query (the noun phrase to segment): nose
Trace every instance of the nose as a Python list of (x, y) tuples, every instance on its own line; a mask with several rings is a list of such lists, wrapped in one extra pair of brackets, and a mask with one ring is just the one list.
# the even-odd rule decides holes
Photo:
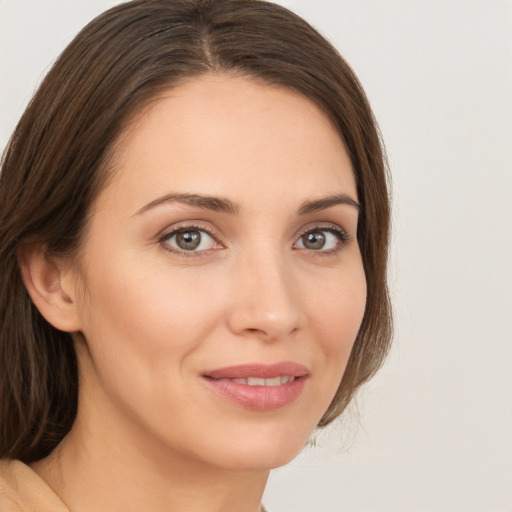
[(228, 314), (228, 324), (231, 331), (238, 335), (246, 337), (256, 337), (266, 341), (272, 341), (285, 338), (302, 328), (305, 323), (305, 316), (302, 306), (298, 283), (293, 271), (277, 254), (265, 254), (255, 255), (239, 265), (233, 276), (234, 289), (232, 306)]

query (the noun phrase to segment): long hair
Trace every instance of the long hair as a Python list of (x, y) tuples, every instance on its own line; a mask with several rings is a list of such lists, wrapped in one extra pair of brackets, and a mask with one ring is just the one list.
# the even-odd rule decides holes
[(78, 390), (77, 363), (71, 336), (50, 326), (35, 308), (22, 282), (17, 256), (21, 244), (29, 240), (42, 243), (52, 255), (72, 255), (78, 250), (86, 224), (89, 207), (109, 176), (109, 159), (119, 136), (129, 119), (157, 95), (188, 78), (212, 72), (241, 74), (264, 83), (291, 89), (314, 101), (332, 120), (352, 160), (361, 212), (357, 235), (367, 282), (368, 295), (364, 317), (339, 389), (319, 425), (324, 427), (342, 412), (360, 386), (378, 370), (390, 346), (391, 318), (386, 279), (390, 213), (385, 160), (377, 126), (365, 95), (353, 71), (327, 40), (301, 18), (281, 6), (259, 0), (134, 0), (110, 9), (89, 23), (63, 52), (42, 83), (19, 122), (1, 159), (0, 187), (0, 456), (30, 462), (47, 456), (70, 430), (76, 414)]

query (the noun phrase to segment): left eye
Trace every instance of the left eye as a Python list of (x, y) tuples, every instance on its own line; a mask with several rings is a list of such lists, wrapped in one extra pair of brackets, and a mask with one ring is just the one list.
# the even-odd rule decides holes
[(174, 250), (183, 251), (202, 251), (210, 249), (214, 247), (215, 241), (212, 236), (205, 231), (200, 229), (183, 229), (173, 233), (163, 241)]
[(316, 229), (304, 233), (299, 239), (296, 244), (297, 248), (319, 251), (327, 251), (335, 249), (341, 244), (341, 233), (337, 233), (331, 230), (323, 229)]

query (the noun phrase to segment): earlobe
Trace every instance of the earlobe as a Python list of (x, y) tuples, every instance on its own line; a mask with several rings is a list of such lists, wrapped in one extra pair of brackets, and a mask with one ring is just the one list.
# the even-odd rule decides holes
[(45, 319), (57, 329), (67, 332), (76, 332), (81, 329), (81, 325), (78, 306), (76, 302), (74, 280), (69, 278), (70, 268), (57, 261), (48, 254), (46, 247), (39, 244), (25, 244), (18, 250), (18, 261), (23, 281), (34, 304)]

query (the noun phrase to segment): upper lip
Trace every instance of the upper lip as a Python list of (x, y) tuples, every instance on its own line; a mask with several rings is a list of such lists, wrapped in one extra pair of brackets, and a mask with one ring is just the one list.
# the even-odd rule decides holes
[(307, 367), (295, 362), (288, 361), (270, 364), (252, 363), (226, 367), (209, 371), (203, 375), (213, 379), (232, 379), (253, 377), (262, 378), (274, 378), (280, 376), (287, 376), (300, 377), (309, 375), (309, 371)]

